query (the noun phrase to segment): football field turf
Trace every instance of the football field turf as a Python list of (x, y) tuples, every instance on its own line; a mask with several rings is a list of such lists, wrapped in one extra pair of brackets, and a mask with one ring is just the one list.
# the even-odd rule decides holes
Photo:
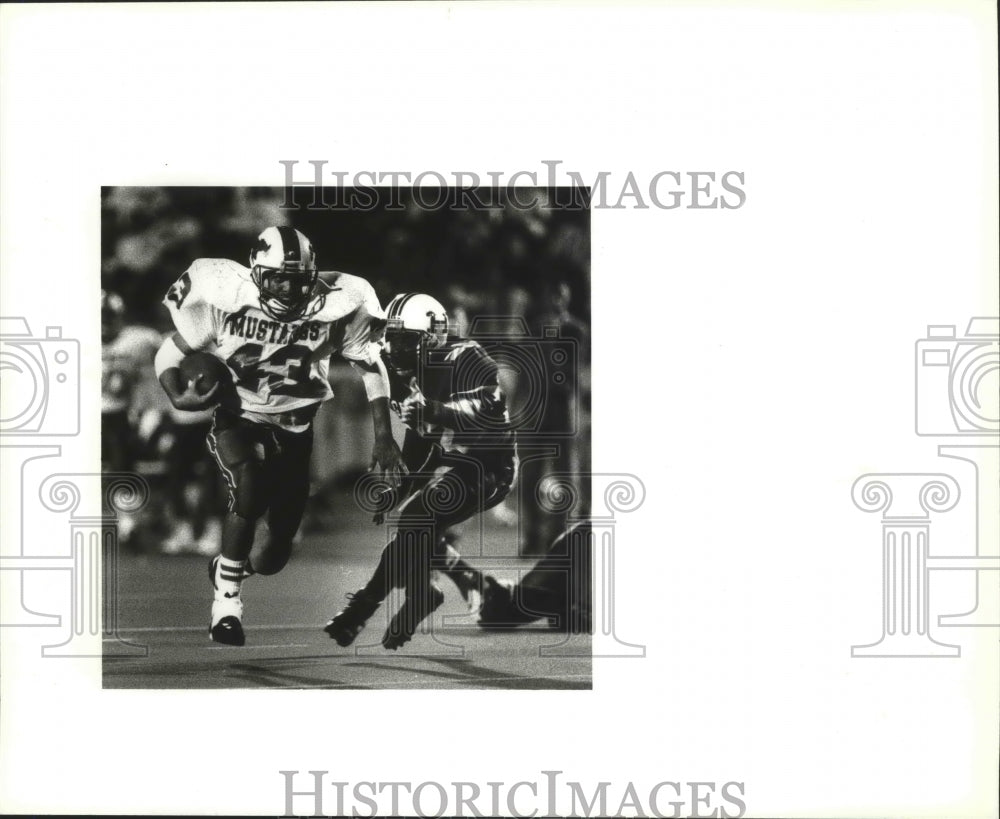
[[(106, 638), (102, 680), (105, 688), (301, 688), (402, 689), (427, 688), (588, 689), (592, 683), (589, 635), (567, 635), (541, 624), (509, 630), (485, 631), (475, 624), (455, 586), (444, 576), (438, 581), (447, 599), (430, 620), (430, 631), (417, 633), (412, 641), (394, 653), (380, 647), (381, 635), (400, 600), (394, 595), (377, 612), (351, 648), (341, 648), (321, 630), (327, 621), (345, 602), (345, 594), (356, 590), (366, 582), (381, 549), (381, 531), (358, 520), (344, 520), (330, 533), (306, 535), (286, 568), (276, 576), (248, 578), (243, 587), (246, 646), (232, 647), (212, 643), (207, 634), (212, 594), (205, 557), (148, 555), (123, 557), (119, 571), (118, 632), (122, 640), (147, 647), (147, 656), (119, 656), (117, 641)], [(486, 523), (481, 542), (474, 523), (471, 550), (462, 549), (475, 566), (513, 580), (530, 566), (532, 561), (500, 556), (511, 552), (509, 531)]]

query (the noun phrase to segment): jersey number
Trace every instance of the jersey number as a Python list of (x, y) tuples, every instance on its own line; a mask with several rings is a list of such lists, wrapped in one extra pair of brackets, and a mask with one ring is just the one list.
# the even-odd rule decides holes
[(176, 308), (180, 308), (191, 288), (191, 281), (189, 273), (185, 272), (172, 286), (168, 292), (167, 299), (175, 304)]
[(261, 362), (262, 344), (249, 343), (239, 347), (225, 362), (237, 374), (237, 384), (253, 392), (259, 393), (266, 389), (269, 394), (296, 397), (314, 397), (317, 387), (310, 382), (310, 348), (300, 345), (290, 345), (282, 348), (265, 360)]

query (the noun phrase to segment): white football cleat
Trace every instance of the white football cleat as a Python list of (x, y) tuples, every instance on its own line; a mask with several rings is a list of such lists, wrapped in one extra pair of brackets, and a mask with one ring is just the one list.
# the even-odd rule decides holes
[(212, 640), (226, 645), (241, 646), (245, 644), (245, 636), (242, 626), (243, 603), (238, 594), (238, 595), (218, 597), (213, 601), (211, 623), (209, 633)]

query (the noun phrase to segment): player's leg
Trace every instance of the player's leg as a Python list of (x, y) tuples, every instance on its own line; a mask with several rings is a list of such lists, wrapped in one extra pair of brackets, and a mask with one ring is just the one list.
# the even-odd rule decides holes
[(194, 525), (197, 552), (203, 555), (213, 555), (219, 552), (221, 547), (221, 523), (220, 512), (223, 507), (219, 492), (220, 478), (206, 445), (207, 434), (211, 424), (188, 424), (189, 429), (184, 433), (188, 443), (188, 467), (189, 481), (185, 489), (185, 501)]
[(250, 560), (253, 572), (262, 575), (273, 575), (285, 567), (291, 554), (294, 539), (302, 520), (309, 496), (310, 482), (310, 462), (313, 438), (311, 430), (301, 433), (274, 433), (279, 446), (274, 458), (269, 462), (266, 472), (267, 483), (271, 488), (265, 536), (254, 547)]
[[(458, 549), (461, 533), (459, 524), (453, 524), (447, 528), (441, 538), (437, 540), (433, 556), (435, 568), (454, 582), (473, 616), (478, 613), (481, 607), (484, 582), (483, 574), (463, 558)], [(474, 499), (476, 506), (466, 510), (469, 517), (478, 512), (484, 512), (503, 503), (509, 495), (516, 476), (516, 462), (511, 456), (500, 459), (493, 458), (485, 460), (480, 470), (467, 469), (460, 471), (464, 479), (477, 481), (482, 490)]]
[[(429, 579), (431, 552), (437, 529), (433, 524), (432, 505), (428, 503), (428, 484), (405, 499), (397, 508), (393, 514), (397, 521), (397, 530), (382, 551), (376, 568), (365, 586), (347, 597), (349, 603), (326, 624), (324, 631), (340, 645), (345, 647), (351, 644), (393, 589), (405, 587), (420, 573), (418, 566)], [(434, 596), (428, 587), (427, 595)]]
[(217, 434), (216, 455), (226, 477), (229, 490), (228, 506), (223, 526), (221, 555), (224, 560), (246, 563), (252, 547), (256, 523), (267, 509), (266, 482), (264, 478), (264, 456), (255, 454), (253, 444), (242, 440), (238, 430), (229, 433)]
[(462, 557), (459, 548), (462, 533), (460, 525), (448, 528), (435, 544), (433, 554), (433, 567), (441, 574), (446, 576), (454, 583), (468, 607), (470, 615), (477, 614), (481, 605), (483, 575)]
[(263, 515), (267, 507), (266, 486), (264, 474), (268, 451), (266, 432), (258, 425), (243, 421), (227, 412), (218, 410), (208, 440), (209, 448), (225, 477), (229, 490), (228, 510), (223, 520), (221, 554), (210, 563), (210, 575), (215, 590), (210, 631), (213, 641), (242, 646), (245, 640), (242, 629), (242, 602), (240, 594), (245, 569), (252, 545), (257, 520)]
[[(409, 542), (400, 540), (402, 566), (399, 575), (406, 592), (404, 603), (391, 620), (382, 641), (385, 648), (394, 650), (409, 641), (419, 626), (443, 601), (443, 593), (434, 581), (432, 569), (437, 568), (453, 579), (461, 590), (464, 583), (469, 593), (480, 577), (447, 541), (446, 533), (465, 520), (502, 500), (502, 496), (494, 498), (497, 492), (496, 476), (475, 459), (457, 459), (452, 468), (430, 482), (401, 509), (400, 534), (404, 537), (409, 536)], [(429, 517), (433, 522), (432, 527), (425, 524)]]
[(591, 632), (591, 593), (592, 528), (590, 522), (583, 522), (568, 529), (553, 541), (546, 553), (517, 584), (497, 579), (490, 575), (485, 576), (484, 597), (479, 624), (487, 628), (523, 624), (546, 618), (562, 629), (573, 632)]
[(402, 541), (397, 531), (382, 551), (376, 568), (367, 584), (356, 592), (347, 594), (348, 603), (327, 622), (324, 631), (342, 647), (349, 646), (363, 629), (368, 620), (377, 610), (393, 588), (402, 585), (404, 575)]
[(523, 577), (516, 590), (520, 607), (531, 614), (539, 612), (555, 620), (555, 625), (564, 630), (577, 633), (591, 631), (593, 538), (592, 523), (585, 521), (567, 528), (553, 543), (547, 553), (528, 574)]
[[(475, 486), (464, 469), (460, 474), (453, 469), (428, 482), (425, 486), (405, 499), (394, 512), (398, 531), (382, 551), (378, 565), (364, 589), (365, 594), (380, 601), (385, 599), (393, 588), (405, 588), (415, 573), (429, 573), (431, 569), (431, 556), (437, 551), (444, 556), (444, 546), (435, 551), (434, 545), (444, 538), (445, 532), (473, 514), (479, 506), (478, 493), (469, 496), (465, 486)], [(462, 497), (460, 507), (441, 509), (441, 497)]]
[[(443, 595), (431, 575), (435, 547), (446, 531), (482, 509), (486, 492), (481, 465), (470, 459), (456, 461), (453, 467), (405, 499), (395, 511), (397, 530), (381, 553), (378, 565), (366, 585), (349, 597), (349, 604), (328, 622), (324, 630), (342, 646), (350, 645), (393, 588), (406, 588), (406, 598), (402, 607), (393, 617), (383, 638), (386, 648), (398, 648), (410, 639), (421, 622), (443, 602)], [(456, 575), (469, 568), (455, 551), (450, 567)], [(442, 565), (448, 567), (447, 547), (441, 546)]]

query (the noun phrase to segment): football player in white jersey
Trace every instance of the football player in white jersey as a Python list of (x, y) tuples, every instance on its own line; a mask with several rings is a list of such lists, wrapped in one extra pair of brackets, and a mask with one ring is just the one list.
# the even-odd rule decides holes
[[(175, 407), (185, 410), (203, 409), (218, 403), (207, 442), (229, 486), (228, 512), (224, 520), (221, 554), (211, 561), (210, 570), (215, 593), (210, 624), (211, 639), (230, 645), (243, 645), (241, 581), (250, 574), (273, 575), (285, 566), (308, 498), (313, 418), (321, 402), (333, 396), (328, 379), (329, 355), (340, 355), (360, 371), (370, 403), (375, 432), (372, 466), (382, 469), (392, 485), (397, 485), (404, 467), (391, 431), (388, 400), (389, 384), (377, 343), (386, 321), (372, 286), (362, 278), (340, 273), (320, 278), (312, 244), (302, 233), (290, 227), (270, 227), (262, 232), (250, 254), (250, 269), (227, 259), (197, 259), (163, 298), (178, 331), (162, 345), (155, 361), (158, 379)], [(224, 362), (233, 376), (236, 394), (225, 398), (218, 384), (202, 395), (178, 368), (184, 356), (195, 351), (208, 351)], [(266, 542), (258, 544), (250, 566), (256, 523), (267, 514)]]

